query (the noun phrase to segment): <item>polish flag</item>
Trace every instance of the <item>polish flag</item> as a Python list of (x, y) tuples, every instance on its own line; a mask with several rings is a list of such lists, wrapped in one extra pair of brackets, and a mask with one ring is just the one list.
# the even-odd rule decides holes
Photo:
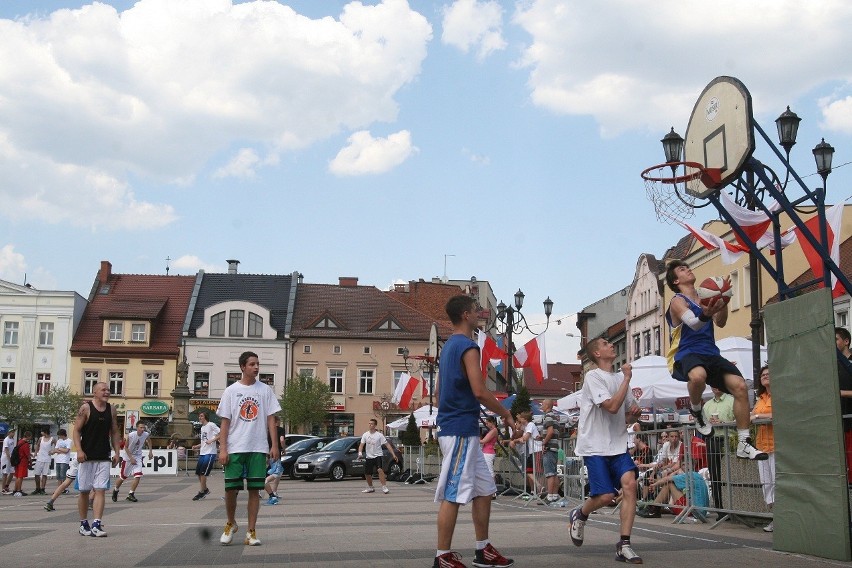
[(738, 243), (731, 243), (722, 238), (702, 229), (696, 228), (681, 222), (677, 222), (683, 227), (694, 235), (696, 239), (700, 242), (705, 249), (712, 250), (719, 249), (722, 262), (727, 265), (734, 264), (748, 249)]
[(481, 330), (479, 330), (477, 336), (477, 341), (480, 351), (480, 363), (482, 375), (486, 375), (488, 363), (490, 362), (493, 366), (497, 364), (506, 357), (506, 353), (499, 347), (494, 339), (489, 335)]
[(519, 368), (530, 368), (537, 382), (541, 384), (543, 380), (547, 378), (547, 365), (544, 335), (540, 335), (533, 338), (515, 353), (514, 358), (514, 365)]
[(421, 398), (424, 398), (429, 396), (429, 387), (428, 383), (425, 378), (421, 378), (422, 384)]
[[(736, 222), (752, 242), (756, 243), (768, 233), (771, 235), (771, 220), (767, 214), (761, 210), (752, 211), (735, 203), (731, 197), (725, 192), (719, 192), (720, 203)], [(748, 249), (747, 243), (741, 241), (739, 236), (735, 231), (734, 235), (738, 243), (747, 251)], [(767, 208), (772, 212), (776, 211), (780, 207), (777, 202), (774, 202)]]
[(392, 402), (397, 404), (400, 409), (408, 409), (410, 405), (412, 398), (418, 384), (419, 380), (410, 376), (408, 373), (403, 373), (401, 376), (393, 395)]
[[(839, 251), (842, 219), (844, 204), (842, 202), (833, 206), (825, 212), (829, 255), (832, 261), (839, 267), (840, 261)], [(816, 278), (822, 278), (824, 266), (821, 256), (802, 235), (797, 227), (796, 232), (806, 258)], [(843, 295), (846, 290), (833, 273), (831, 277), (832, 289), (832, 297), (836, 298)], [(819, 241), (819, 217), (815, 215), (804, 224)]]

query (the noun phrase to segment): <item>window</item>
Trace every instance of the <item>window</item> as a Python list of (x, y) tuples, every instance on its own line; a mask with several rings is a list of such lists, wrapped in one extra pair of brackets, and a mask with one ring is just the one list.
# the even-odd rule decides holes
[(334, 345), (333, 348), (333, 354), (337, 354), (338, 355), (342, 353), (342, 346), (338, 345)]
[(374, 394), (374, 370), (360, 370), (359, 375), (359, 394)]
[(99, 371), (84, 371), (84, 376), (83, 395), (93, 395), (95, 385), (99, 382)]
[(39, 330), (39, 347), (53, 347), (54, 327), (54, 322), (41, 322)]
[(397, 387), (400, 381), (401, 377), (405, 372), (406, 371), (394, 371), (393, 374), (393, 392), (396, 392)]
[(405, 347), (397, 347), (397, 354), (398, 356), (402, 356), (404, 353), (404, 351)]
[(236, 337), (242, 337), (244, 334), (244, 326), (245, 314), (244, 310), (231, 310), (230, 313), (229, 332), (229, 336)]
[(123, 341), (123, 323), (109, 323), (108, 330), (108, 341), (113, 342), (118, 342)]
[[(748, 293), (744, 293), (742, 297), (742, 306), (750, 306), (751, 302), (750, 285), (746, 286)], [(748, 266), (743, 266), (743, 283), (750, 282), (750, 270)]]
[(9, 394), (13, 394), (15, 391), (15, 372), (2, 372), (0, 375), (0, 394), (4, 395)]
[(848, 329), (848, 311), (836, 312), (836, 327), (843, 327)]
[(731, 297), (731, 301), (728, 305), (728, 309), (734, 310), (739, 309), (740, 305), (740, 285), (739, 281), (740, 273), (735, 271), (730, 273), (731, 283), (731, 291), (735, 294)]
[(211, 317), (210, 328), (210, 336), (224, 337), (225, 333), (225, 311), (216, 314)]
[(655, 326), (653, 331), (654, 333), (654, 355), (661, 355), (661, 330), (659, 326)]
[(644, 355), (651, 355), (651, 331), (646, 329), (643, 333)]
[(640, 355), (640, 337), (638, 333), (633, 336), (633, 358), (638, 359)]
[(366, 355), (370, 355), (371, 353), (371, 347), (369, 346), (364, 346), (363, 349), (363, 354)]
[(7, 346), (14, 346), (18, 345), (19, 322), (5, 322), (4, 329), (4, 339), (3, 344)]
[(160, 376), (160, 372), (145, 372), (145, 397), (155, 397), (159, 396)]
[(194, 375), (194, 381), (193, 392), (196, 397), (207, 397), (209, 394), (209, 373), (205, 372), (196, 372)]
[(297, 375), (302, 376), (304, 376), (310, 378), (314, 378), (315, 374), (315, 369), (313, 368), (299, 368), (297, 374)]
[(303, 348), (303, 353), (308, 354), (312, 353), (311, 352), (311, 345), (304, 345)]
[(271, 387), (275, 386), (274, 385), (274, 374), (266, 373), (260, 373), (257, 378), (263, 383)]
[(146, 324), (142, 323), (134, 323), (131, 327), (131, 342), (146, 343)]
[(263, 333), (263, 318), (255, 313), (249, 312), (248, 323), (248, 337), (262, 337)]
[(241, 379), (242, 375), (241, 373), (227, 373), (226, 378), (226, 386), (229, 386), (234, 383), (239, 381)]
[(582, 387), (582, 382), (575, 382), (574, 385), (575, 392), (580, 390)]
[(119, 396), (123, 396), (124, 371), (110, 371), (109, 374), (109, 383), (110, 395)]
[(329, 369), (328, 373), (329, 375), (329, 389), (331, 393), (338, 394), (344, 394), (344, 369)]
[(36, 376), (37, 380), (36, 389), (36, 396), (43, 396), (48, 394), (50, 390), (50, 385), (51, 375), (48, 373), (38, 373)]

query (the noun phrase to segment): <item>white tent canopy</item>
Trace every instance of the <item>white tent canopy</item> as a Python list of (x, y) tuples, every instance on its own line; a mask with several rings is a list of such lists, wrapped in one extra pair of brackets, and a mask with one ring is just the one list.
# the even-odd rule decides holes
[[(721, 356), (727, 359), (736, 365), (745, 379), (751, 384), (753, 383), (752, 343), (749, 339), (741, 337), (730, 337), (717, 340), (716, 345), (720, 350)], [(768, 359), (767, 347), (760, 345), (760, 354), (761, 365), (765, 365)]]
[[(421, 428), (425, 427), (434, 426), (438, 413), (437, 405), (432, 406), (432, 412), (430, 415), (430, 407), (426, 405), (413, 412), (416, 425)], [(407, 427), (409, 416), (405, 416), (388, 424), (387, 427), (394, 429), (403, 429)]]

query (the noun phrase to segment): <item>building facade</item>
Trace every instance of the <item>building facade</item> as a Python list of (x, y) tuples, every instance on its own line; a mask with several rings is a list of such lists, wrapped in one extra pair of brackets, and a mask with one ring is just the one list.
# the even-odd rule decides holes
[(627, 350), (626, 360), (636, 360), (644, 355), (662, 355), (664, 324), (662, 306), (663, 293), (662, 288), (663, 284), (659, 277), (660, 263), (653, 254), (644, 253), (638, 258), (633, 281), (628, 289), (626, 322)]

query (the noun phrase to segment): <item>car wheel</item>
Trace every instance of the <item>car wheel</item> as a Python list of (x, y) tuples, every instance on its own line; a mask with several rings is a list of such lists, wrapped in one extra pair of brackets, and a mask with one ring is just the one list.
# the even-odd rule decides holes
[(341, 481), (345, 476), (345, 469), (344, 465), (340, 463), (337, 463), (332, 466), (329, 476), (332, 481)]
[(401, 473), (401, 467), (399, 463), (392, 461), (389, 466), (387, 473), (389, 478), (397, 479)]
[(315, 476), (311, 475), (310, 476), (306, 476), (303, 478), (305, 482), (306, 481), (313, 481), (315, 480)]

